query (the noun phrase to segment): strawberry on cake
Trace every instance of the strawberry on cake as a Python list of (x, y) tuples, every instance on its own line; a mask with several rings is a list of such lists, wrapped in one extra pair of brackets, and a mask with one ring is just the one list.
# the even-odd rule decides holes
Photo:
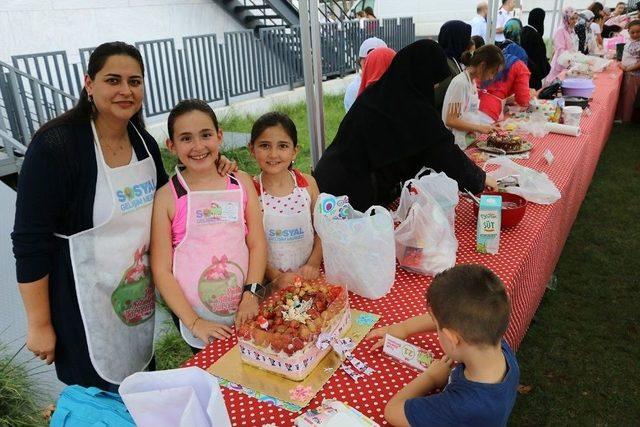
[(297, 280), (293, 285), (277, 292), (265, 300), (260, 307), (259, 314), (253, 319), (243, 324), (238, 331), (238, 344), (243, 362), (296, 381), (303, 381), (332, 348), (323, 348), (316, 345), (319, 335), (325, 333), (338, 338), (350, 328), (350, 314), (346, 288), (327, 284), (310, 284)]

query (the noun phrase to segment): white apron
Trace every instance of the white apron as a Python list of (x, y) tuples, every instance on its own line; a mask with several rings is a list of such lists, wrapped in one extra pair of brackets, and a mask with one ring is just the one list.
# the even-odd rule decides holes
[[(94, 368), (101, 378), (111, 383), (120, 384), (124, 378), (145, 368), (152, 358), (154, 329), (155, 295), (149, 267), (148, 252), (153, 201), (156, 188), (156, 168), (151, 154), (145, 159), (112, 169), (106, 165), (99, 142), (94, 123), (91, 122), (95, 147), (101, 160), (97, 166), (103, 169), (113, 200), (109, 220), (92, 228), (69, 236), (56, 235), (68, 240), (71, 261), (79, 306), (84, 325), (90, 359)], [(146, 144), (137, 130), (146, 150)]]
[(263, 225), (268, 245), (268, 265), (282, 272), (296, 271), (306, 263), (313, 249), (314, 239), (314, 231), (312, 223), (310, 206), (311, 202), (309, 193), (298, 186), (294, 173), (290, 171), (294, 184), (293, 196), (300, 195), (302, 200), (300, 213), (277, 213), (270, 209), (266, 209), (264, 202), (262, 180), (262, 173), (259, 177), (260, 189), (260, 197), (263, 213)]
[[(485, 123), (485, 120), (479, 115), (479, 106), (480, 102), (477, 88), (467, 72), (463, 71), (467, 78), (471, 90), (465, 104), (462, 108), (463, 113), (461, 115), (461, 119), (473, 123)], [(463, 150), (467, 148), (475, 139), (475, 133), (457, 130), (453, 130), (456, 145), (457, 145)]]
[[(189, 303), (199, 317), (205, 320), (226, 325), (232, 325), (242, 296), (249, 262), (249, 251), (246, 242), (244, 216), (244, 197), (240, 182), (236, 180), (240, 188), (215, 191), (191, 191), (177, 167), (176, 177), (187, 192), (187, 215), (185, 237), (174, 249), (173, 262), (173, 273)], [(188, 327), (180, 321), (180, 331), (183, 338), (191, 347), (203, 348), (206, 344), (192, 334)]]

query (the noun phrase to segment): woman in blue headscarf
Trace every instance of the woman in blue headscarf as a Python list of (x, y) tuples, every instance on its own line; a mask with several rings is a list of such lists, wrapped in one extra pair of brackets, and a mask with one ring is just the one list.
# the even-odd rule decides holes
[(438, 42), (447, 56), (447, 62), (450, 73), (450, 76), (440, 83), (435, 90), (435, 104), (437, 111), (441, 113), (445, 96), (450, 83), (453, 78), (462, 72), (463, 68), (462, 59), (463, 53), (469, 50), (472, 46), (471, 39), (471, 25), (458, 20), (449, 21), (442, 25), (438, 37)]
[(501, 119), (505, 104), (513, 102), (522, 107), (528, 107), (531, 95), (529, 87), (530, 72), (527, 66), (527, 55), (523, 48), (515, 43), (508, 43), (503, 49), (505, 61), (505, 68), (490, 82), (484, 83), (482, 88), (479, 92), (480, 104), (480, 111), (493, 120), (497, 121)]

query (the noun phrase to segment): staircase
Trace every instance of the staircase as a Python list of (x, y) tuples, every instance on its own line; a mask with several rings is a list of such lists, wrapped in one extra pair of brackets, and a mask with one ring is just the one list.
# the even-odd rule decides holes
[[(214, 0), (229, 12), (240, 24), (246, 28), (258, 31), (263, 28), (268, 28), (285, 26), (290, 27), (299, 25), (299, 13), (297, 0)], [(321, 0), (319, 6), (320, 21), (329, 22), (342, 21), (347, 19), (347, 13), (341, 6), (337, 0)]]

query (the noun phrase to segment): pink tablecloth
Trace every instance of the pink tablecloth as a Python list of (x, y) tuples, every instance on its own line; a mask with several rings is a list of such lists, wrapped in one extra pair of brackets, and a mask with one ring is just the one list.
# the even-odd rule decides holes
[[(511, 346), (517, 349), (541, 300), (570, 230), (589, 186), (601, 152), (607, 140), (612, 127), (622, 74), (618, 68), (612, 68), (597, 76), (590, 115), (583, 116), (581, 124), (582, 134), (578, 137), (551, 134), (542, 139), (532, 138), (534, 148), (529, 159), (516, 161), (546, 173), (561, 191), (562, 198), (551, 206), (530, 204), (523, 220), (517, 227), (502, 231), (499, 255), (478, 254), (475, 249), (475, 232), (476, 222), (470, 203), (462, 200), (457, 208), (456, 231), (459, 244), (457, 263), (479, 263), (488, 266), (505, 282), (513, 307), (510, 325), (506, 337)], [(355, 383), (342, 371), (337, 371), (311, 403), (309, 409), (318, 406), (324, 398), (334, 398), (344, 401), (384, 426), (383, 411), (386, 402), (405, 384), (415, 377), (416, 372), (376, 352), (368, 353), (369, 344), (365, 342), (356, 349), (354, 354), (375, 369), (376, 373)], [(380, 314), (382, 317), (377, 326), (387, 325), (426, 312), (424, 295), (431, 278), (409, 273), (398, 268), (394, 285), (387, 297), (374, 301), (350, 294), (352, 308)], [(264, 424), (291, 425), (296, 414), (223, 387), (224, 398), (233, 424), (240, 426), (260, 426)], [(213, 343), (188, 361), (185, 366), (195, 365), (205, 369), (236, 344), (235, 339)], [(434, 333), (411, 338), (412, 342), (432, 350), (437, 357), (443, 355)], [(546, 148), (552, 151), (555, 161), (549, 166), (542, 155)]]

